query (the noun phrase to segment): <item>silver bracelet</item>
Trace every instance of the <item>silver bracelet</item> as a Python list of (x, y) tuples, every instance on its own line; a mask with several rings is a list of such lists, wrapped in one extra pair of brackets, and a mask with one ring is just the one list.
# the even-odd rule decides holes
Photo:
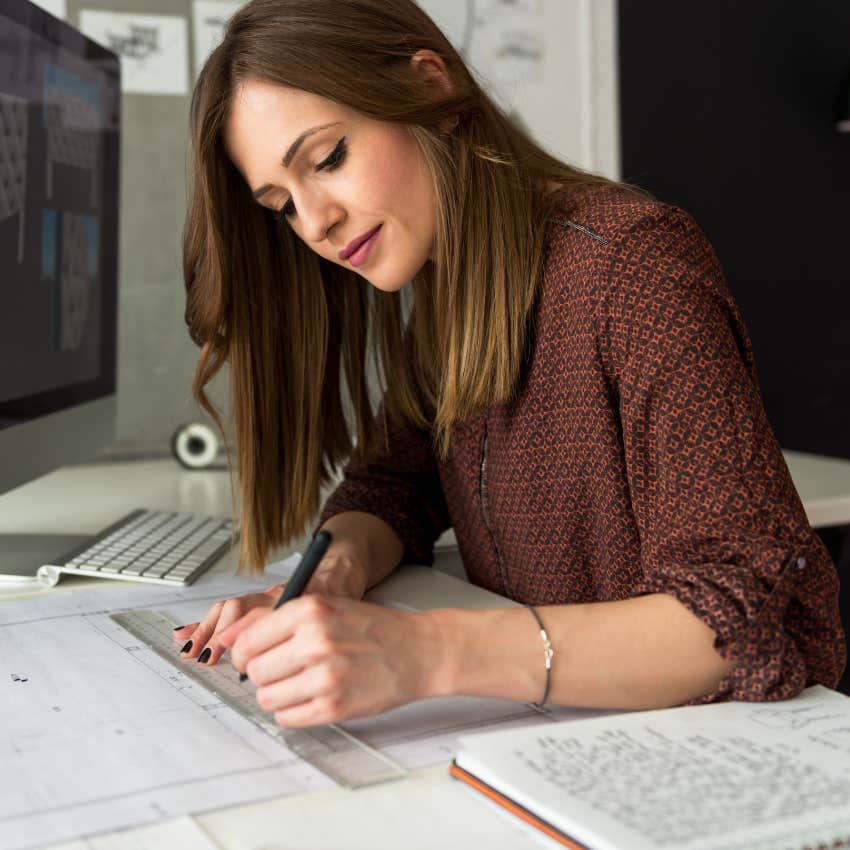
[(540, 628), (540, 636), (543, 643), (544, 651), (544, 660), (546, 677), (544, 691), (542, 699), (538, 702), (532, 703), (534, 707), (540, 708), (544, 706), (548, 698), (550, 688), (551, 668), (552, 658), (554, 654), (554, 650), (543, 623), (537, 611), (530, 605), (526, 605), (529, 611), (531, 612)]

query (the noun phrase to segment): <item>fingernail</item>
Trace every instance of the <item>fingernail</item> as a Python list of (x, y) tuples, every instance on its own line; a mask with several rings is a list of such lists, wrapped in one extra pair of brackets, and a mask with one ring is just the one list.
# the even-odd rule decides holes
[(187, 652), (191, 650), (193, 644), (192, 640), (188, 640), (181, 649), (180, 652), (183, 653)]
[(200, 663), (205, 663), (210, 658), (211, 654), (211, 648), (207, 647), (200, 655), (196, 660)]
[(186, 627), (184, 626), (178, 626), (173, 628), (174, 631), (177, 631), (182, 629)]

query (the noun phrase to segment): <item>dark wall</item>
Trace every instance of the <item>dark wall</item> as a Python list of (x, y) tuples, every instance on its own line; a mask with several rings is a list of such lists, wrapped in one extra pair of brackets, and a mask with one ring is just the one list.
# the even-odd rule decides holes
[(730, 0), (619, 0), (619, 42), (623, 178), (646, 187), (658, 197), (682, 207), (694, 216), (716, 249), (753, 339), (762, 391), (770, 420), (784, 448), (850, 457), (850, 134), (835, 133), (833, 117), (837, 88), (850, 63), (850, 2), (846, 0), (758, 0), (746, 3)]

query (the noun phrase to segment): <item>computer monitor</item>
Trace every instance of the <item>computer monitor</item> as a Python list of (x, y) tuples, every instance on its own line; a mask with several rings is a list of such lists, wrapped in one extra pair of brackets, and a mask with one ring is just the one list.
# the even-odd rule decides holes
[[(26, 0), (0, 0), (0, 494), (60, 466), (86, 460), (113, 440), (115, 416), (120, 89), (119, 57)], [(0, 538), (0, 574), (34, 573), (39, 565), (67, 549), (73, 539), (4, 534)]]

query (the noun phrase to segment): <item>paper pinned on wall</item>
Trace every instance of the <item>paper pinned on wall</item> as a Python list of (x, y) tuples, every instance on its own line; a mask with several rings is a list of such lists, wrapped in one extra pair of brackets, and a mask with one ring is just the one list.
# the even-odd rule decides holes
[(33, 0), (34, 4), (56, 17), (65, 20), (67, 17), (67, 4), (66, 0)]
[(543, 0), (486, 0), (481, 10), (483, 15), (489, 15), (507, 12), (519, 12), (525, 14), (538, 15), (542, 13)]
[(545, 63), (543, 22), (544, 16), (543, 0), (444, 0), (418, 0), (419, 4), (433, 19), (458, 50), (491, 97), (510, 113), (514, 112), (514, 101), (517, 86), (541, 82)]
[(222, 41), (224, 26), (229, 19), (244, 3), (229, 0), (193, 0), (194, 60), (195, 77), (198, 76), (206, 60), (212, 51)]
[(79, 27), (83, 33), (117, 53), (121, 57), (122, 92), (139, 94), (186, 95), (188, 91), (188, 42), (187, 22), (184, 17), (168, 15), (144, 15), (117, 13), (92, 10), (81, 10), (79, 18)]

